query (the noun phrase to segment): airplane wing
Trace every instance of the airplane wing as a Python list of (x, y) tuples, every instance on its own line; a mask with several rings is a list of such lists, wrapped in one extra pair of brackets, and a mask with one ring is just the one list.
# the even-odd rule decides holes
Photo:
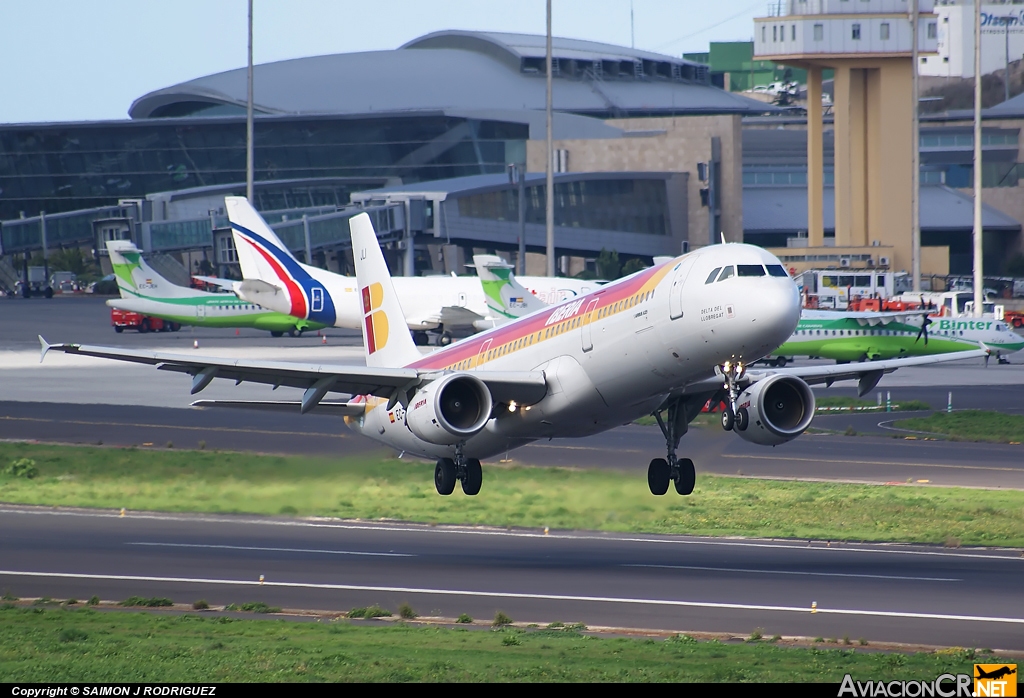
[(873, 312), (867, 312), (857, 313), (853, 318), (862, 326), (872, 327), (888, 325), (892, 323), (909, 324), (914, 320), (918, 320), (923, 317), (934, 311), (925, 309), (918, 310)]
[(194, 278), (204, 283), (218, 287), (228, 291), (233, 292), (233, 285), (239, 282), (233, 280), (197, 275), (193, 275)]
[(407, 316), (407, 324), (413, 328), (433, 328), (443, 325), (445, 329), (462, 328), (475, 328), (474, 324), (486, 318), (475, 312), (461, 306), (443, 306), (439, 313), (434, 313), (424, 316), (415, 317)]
[[(197, 394), (215, 378), (233, 379), (237, 384), (244, 382), (299, 388), (305, 390), (299, 409), (304, 413), (316, 407), (328, 393), (377, 396), (407, 405), (415, 389), (440, 375), (440, 371), (336, 364), (311, 364), (208, 357), (67, 343), (50, 345), (40, 336), (43, 359), (48, 351), (60, 351), (65, 353), (153, 365), (159, 370), (179, 372), (193, 376), (191, 394)], [(548, 390), (543, 371), (517, 372), (478, 371), (473, 373), (488, 386), (495, 403), (513, 401), (530, 406), (541, 400)]]
[[(747, 370), (739, 382), (742, 387), (776, 374), (783, 374), (799, 377), (810, 385), (823, 384), (830, 386), (835, 382), (847, 380), (858, 380), (858, 394), (862, 396), (875, 387), (883, 375), (904, 367), (925, 365), (944, 362), (985, 357), (990, 352), (980, 349), (975, 350), (934, 355), (842, 364)], [(686, 386), (680, 394), (684, 395), (693, 395), (707, 393), (723, 386), (724, 379), (718, 375)]]

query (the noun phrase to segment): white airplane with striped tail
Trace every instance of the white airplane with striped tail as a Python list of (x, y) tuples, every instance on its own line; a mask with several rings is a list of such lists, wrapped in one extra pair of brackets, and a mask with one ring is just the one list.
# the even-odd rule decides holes
[[(425, 355), (414, 345), (369, 217), (362, 213), (350, 222), (360, 301), (366, 367), (215, 358), (72, 344), (49, 345), (40, 337), (43, 357), (48, 350), (150, 364), (191, 375), (194, 395), (216, 378), (296, 387), (305, 391), (300, 402), (220, 403), (205, 400), (202, 404), (336, 412), (354, 430), (401, 451), (436, 460), (434, 483), (440, 495), (452, 494), (458, 480), (465, 495), (477, 495), (482, 483), (481, 461), (542, 438), (585, 437), (653, 413), (665, 437), (666, 454), (649, 462), (648, 483), (652, 494), (664, 495), (672, 483), (679, 495), (692, 493), (696, 474), (691, 458), (677, 458), (677, 448), (691, 421), (709, 399), (724, 400), (723, 427), (753, 444), (778, 445), (799, 437), (812, 422), (816, 405), (810, 385), (857, 379), (862, 394), (873, 388), (883, 374), (904, 366), (983, 356), (983, 351), (856, 364), (746, 371), (746, 364), (768, 355), (791, 335), (800, 317), (798, 290), (777, 258), (763, 249), (745, 244), (723, 244), (706, 247), (618, 280), (580, 298), (550, 306)], [(322, 402), (329, 393), (345, 394), (344, 401)]]
[[(244, 281), (233, 283), (232, 289), (240, 299), (302, 320), (358, 330), (362, 322), (358, 284), (356, 278), (335, 273), (299, 262), (244, 197), (225, 197), (225, 204)], [(393, 282), (404, 312), (405, 322), (413, 334), (415, 344), (428, 345), (429, 333), (435, 333), (439, 345), (449, 345), (453, 339), (452, 331), (466, 333), (492, 328), (524, 313), (515, 309), (510, 312), (496, 311), (487, 301), (479, 280), (471, 276), (396, 277)], [(562, 299), (562, 295), (575, 297), (599, 287), (599, 282), (570, 278), (522, 277), (520, 283), (547, 304)]]

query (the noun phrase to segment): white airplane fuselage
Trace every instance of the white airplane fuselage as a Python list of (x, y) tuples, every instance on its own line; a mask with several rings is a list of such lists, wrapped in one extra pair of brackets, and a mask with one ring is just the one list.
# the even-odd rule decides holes
[[(799, 292), (776, 258), (761, 248), (740, 244), (712, 245), (604, 286), (595, 291), (481, 333), (430, 354), (408, 365), (415, 369), (484, 375), (489, 371), (544, 371), (548, 393), (530, 408), (498, 404), (484, 428), (464, 442), (464, 455), (470, 458), (487, 458), (541, 438), (585, 436), (609, 429), (653, 412), (671, 391), (714, 376), (716, 368), (728, 361), (750, 362), (767, 355), (792, 335), (800, 316)], [(407, 407), (370, 396), (363, 415), (345, 418), (352, 429), (397, 449), (429, 458), (451, 457), (452, 445), (436, 445), (416, 436), (407, 425), (408, 413), (424, 407), (415, 397)], [(708, 281), (714, 269), (738, 265), (747, 268), (719, 281)]]
[[(306, 274), (310, 302), (295, 303), (291, 294), (280, 292), (261, 293), (243, 282), (235, 285), (236, 293), (247, 301), (278, 312), (341, 328), (360, 329), (363, 318), (358, 286), (355, 277), (345, 276), (314, 267), (299, 264), (299, 269)], [(434, 330), (444, 323), (438, 321), (445, 309), (465, 309), (468, 313), (465, 319), (456, 318), (455, 326), (471, 326), (469, 313), (486, 319), (490, 314), (479, 278), (474, 276), (426, 276), (422, 277), (393, 277), (392, 281), (410, 330)], [(544, 300), (571, 297), (598, 287), (597, 283), (575, 279), (550, 279), (542, 277), (527, 277), (519, 282)]]

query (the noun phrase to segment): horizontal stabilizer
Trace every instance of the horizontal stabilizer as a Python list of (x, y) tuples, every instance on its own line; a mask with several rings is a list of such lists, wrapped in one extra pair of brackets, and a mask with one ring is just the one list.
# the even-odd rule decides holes
[(231, 279), (227, 279), (197, 275), (193, 275), (193, 278), (203, 283), (219, 287), (232, 292), (235, 281)]
[(287, 314), (290, 312), (291, 308), (289, 296), (285, 289), (268, 282), (257, 279), (247, 279), (233, 282), (231, 289), (239, 299), (273, 310)]
[[(266, 411), (299, 413), (302, 406), (301, 401), (255, 401), (233, 400), (198, 400), (191, 403), (192, 407), (205, 408), (230, 408)], [(322, 401), (314, 408), (318, 411), (338, 416), (358, 416), (366, 410), (366, 402), (340, 402)]]

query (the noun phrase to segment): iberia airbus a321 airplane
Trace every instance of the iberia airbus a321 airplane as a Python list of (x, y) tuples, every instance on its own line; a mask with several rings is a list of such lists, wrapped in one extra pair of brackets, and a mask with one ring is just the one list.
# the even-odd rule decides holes
[[(304, 389), (301, 402), (248, 404), (308, 411), (317, 407), (341, 413), (350, 428), (394, 448), (435, 460), (435, 486), (440, 495), (452, 494), (457, 479), (466, 495), (478, 494), (482, 481), (481, 460), (545, 437), (585, 437), (653, 413), (666, 439), (666, 454), (649, 463), (648, 480), (652, 493), (662, 496), (673, 482), (678, 494), (691, 494), (695, 480), (693, 461), (675, 454), (688, 425), (709, 399), (724, 399), (723, 426), (745, 440), (764, 445), (782, 444), (799, 436), (811, 424), (816, 403), (809, 385), (857, 378), (863, 395), (886, 373), (903, 366), (982, 356), (983, 351), (856, 364), (747, 371), (746, 364), (769, 354), (792, 334), (801, 313), (798, 290), (776, 257), (761, 248), (740, 243), (709, 246), (636, 273), (579, 298), (542, 309), (423, 356), (413, 343), (368, 215), (359, 214), (350, 223), (361, 309), (366, 366), (312, 364), (217, 358), (71, 344), (48, 345), (40, 336), (43, 357), (49, 350), (150, 364), (192, 375), (192, 394), (202, 391), (215, 377)], [(257, 214), (238, 222), (250, 230), (266, 232)], [(331, 392), (349, 395), (345, 402), (320, 403)]]

